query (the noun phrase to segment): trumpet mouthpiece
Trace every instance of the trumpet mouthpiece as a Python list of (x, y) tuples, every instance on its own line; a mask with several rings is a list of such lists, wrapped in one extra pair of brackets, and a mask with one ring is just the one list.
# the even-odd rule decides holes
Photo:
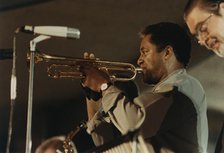
[(136, 69), (135, 69), (137, 73), (142, 73), (143, 72), (142, 68), (137, 67)]

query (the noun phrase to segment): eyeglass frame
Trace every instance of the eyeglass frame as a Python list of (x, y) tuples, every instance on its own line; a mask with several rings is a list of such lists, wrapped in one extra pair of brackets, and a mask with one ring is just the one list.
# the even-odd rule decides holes
[[(211, 13), (208, 17), (203, 20), (196, 28), (196, 34), (194, 34), (194, 38), (195, 38), (197, 43), (201, 42), (200, 41), (200, 36), (202, 33), (207, 31), (207, 29), (208, 21), (212, 18), (210, 17), (214, 16), (214, 13)], [(206, 26), (206, 28), (205, 29), (201, 29), (204, 27)]]

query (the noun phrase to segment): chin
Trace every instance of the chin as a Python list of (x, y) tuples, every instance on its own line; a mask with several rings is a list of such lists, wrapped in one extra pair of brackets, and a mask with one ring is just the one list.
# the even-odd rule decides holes
[(216, 55), (222, 58), (224, 58), (224, 53), (222, 54), (216, 52)]
[(151, 80), (147, 77), (144, 75), (143, 78), (143, 82), (149, 84), (151, 84)]
[(224, 47), (222, 48), (217, 49), (219, 50), (214, 50), (215, 54), (220, 57), (224, 58)]
[(143, 81), (144, 83), (148, 83), (148, 79), (144, 76), (143, 77)]
[(220, 57), (224, 58), (224, 44), (222, 43), (221, 45), (214, 49), (213, 50), (217, 56), (218, 55)]
[(158, 83), (158, 81), (156, 81), (156, 79), (149, 78), (144, 76), (143, 78), (143, 82), (149, 84), (149, 85), (153, 85)]

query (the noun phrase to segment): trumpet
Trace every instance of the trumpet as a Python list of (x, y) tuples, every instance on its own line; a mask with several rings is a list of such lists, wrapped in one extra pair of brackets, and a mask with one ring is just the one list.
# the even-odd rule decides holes
[[(50, 55), (40, 52), (36, 52), (35, 55), (35, 64), (47, 62), (45, 63), (49, 63), (49, 65), (47, 69), (48, 76), (57, 79), (64, 78), (81, 79), (85, 78), (85, 74), (81, 70), (87, 66), (93, 66), (107, 73), (112, 81), (129, 81), (135, 79), (135, 78), (138, 73), (142, 73), (142, 69), (135, 66), (129, 63), (117, 62), (98, 60), (100, 59), (85, 59), (70, 57), (60, 56), (54, 55)], [(30, 60), (30, 56), (31, 55), (27, 54), (27, 60)]]

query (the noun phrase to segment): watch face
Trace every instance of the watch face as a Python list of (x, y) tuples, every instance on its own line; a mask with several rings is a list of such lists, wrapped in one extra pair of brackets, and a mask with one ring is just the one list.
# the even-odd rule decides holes
[(108, 84), (107, 83), (103, 83), (101, 86), (101, 89), (102, 91), (107, 89), (108, 88)]

